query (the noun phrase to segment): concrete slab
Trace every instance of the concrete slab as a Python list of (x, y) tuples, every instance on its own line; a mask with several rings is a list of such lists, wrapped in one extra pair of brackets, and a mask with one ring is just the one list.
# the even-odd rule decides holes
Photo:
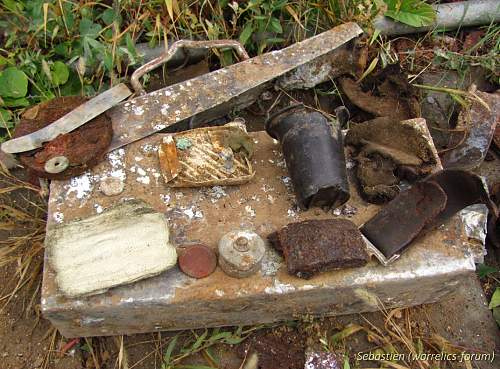
[[(219, 268), (208, 278), (197, 280), (187, 277), (175, 268), (155, 277), (128, 285), (114, 288), (103, 294), (84, 298), (67, 298), (58, 290), (50, 258), (46, 255), (42, 293), (42, 308), (45, 316), (67, 337), (80, 336), (127, 334), (143, 332), (260, 323), (291, 319), (304, 315), (335, 315), (377, 310), (381, 301), (386, 307), (409, 306), (437, 301), (458, 288), (466, 277), (474, 270), (474, 254), (470, 252), (460, 219), (456, 216), (449, 224), (421, 238), (393, 265), (384, 268), (374, 260), (364, 267), (324, 273), (310, 280), (304, 280), (288, 275), (281, 258), (268, 245), (262, 272), (248, 278), (234, 279), (224, 274)], [(242, 186), (193, 189), (169, 189), (161, 178), (156, 150), (162, 136), (156, 135), (110, 153), (107, 160), (89, 172), (67, 181), (54, 181), (51, 185), (47, 233), (57, 224), (99, 213), (121, 200), (135, 198), (143, 200), (168, 217), (170, 223), (172, 240), (176, 245), (199, 241), (215, 248), (220, 237), (228, 231), (239, 228), (251, 228), (263, 237), (292, 221), (330, 218), (334, 216), (348, 217), (359, 226), (378, 212), (378, 207), (360, 200), (355, 187), (351, 186), (351, 199), (346, 206), (331, 213), (316, 208), (304, 212), (298, 210), (279, 146), (263, 132), (253, 133), (257, 149), (252, 164), (258, 173), (251, 182)], [(120, 178), (125, 182), (124, 190), (119, 196), (108, 197), (99, 191), (100, 180), (109, 176)]]

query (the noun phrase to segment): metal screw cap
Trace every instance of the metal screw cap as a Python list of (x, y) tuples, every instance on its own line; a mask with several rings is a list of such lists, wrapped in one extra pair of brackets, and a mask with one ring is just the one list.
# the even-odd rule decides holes
[(260, 270), (262, 259), (265, 253), (265, 247), (264, 242), (260, 236), (254, 232), (247, 230), (230, 231), (222, 237), (219, 242), (219, 264), (226, 274), (238, 278), (243, 278), (251, 275)]
[(178, 260), (181, 271), (193, 278), (205, 278), (214, 272), (217, 264), (217, 258), (215, 252), (207, 246), (202, 244), (196, 244), (194, 245), (188, 246), (181, 252)]

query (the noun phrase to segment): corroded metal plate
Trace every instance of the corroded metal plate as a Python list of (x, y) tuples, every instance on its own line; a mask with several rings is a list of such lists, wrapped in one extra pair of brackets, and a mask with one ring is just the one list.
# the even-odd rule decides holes
[[(45, 263), (41, 305), (44, 314), (66, 337), (81, 336), (127, 334), (142, 332), (271, 322), (298, 318), (303, 315), (334, 315), (378, 310), (381, 303), (387, 307), (408, 306), (437, 301), (452, 292), (476, 267), (458, 216), (445, 225), (418, 240), (397, 261), (385, 268), (373, 259), (363, 267), (321, 273), (307, 281), (290, 275), (281, 257), (267, 244), (261, 270), (250, 277), (238, 279), (227, 276), (219, 267), (208, 278), (198, 279), (188, 277), (176, 267), (158, 276), (125, 286), (114, 288), (103, 294), (85, 298), (68, 299), (59, 292), (49, 260)], [(255, 177), (246, 185), (190, 189), (169, 188), (161, 177), (157, 151), (163, 135), (155, 135), (108, 154), (108, 158), (91, 171), (70, 180), (52, 182), (49, 203), (48, 228), (78, 218), (88, 217), (112, 206), (122, 199), (135, 198), (144, 200), (167, 217), (171, 226), (171, 239), (177, 246), (202, 242), (215, 250), (221, 236), (233, 229), (252, 229), (265, 239), (268, 235), (289, 223), (308, 219), (347, 218), (358, 226), (366, 222), (378, 211), (379, 207), (362, 201), (358, 195), (350, 171), (351, 199), (342, 207), (328, 213), (316, 208), (304, 212), (298, 209), (280, 148), (265, 132), (251, 133), (257, 148), (251, 162), (256, 172)], [(116, 196), (105, 196), (99, 189), (100, 180), (111, 176), (124, 182), (124, 191)]]

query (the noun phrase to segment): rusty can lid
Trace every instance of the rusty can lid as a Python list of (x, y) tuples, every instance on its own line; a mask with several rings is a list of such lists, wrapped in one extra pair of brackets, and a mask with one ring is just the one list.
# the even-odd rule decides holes
[(217, 260), (215, 252), (207, 246), (202, 244), (189, 245), (181, 252), (178, 260), (181, 271), (187, 275), (194, 278), (204, 278), (213, 273), (217, 265)]
[(240, 278), (249, 276), (260, 270), (263, 257), (265, 253), (265, 247), (264, 242), (260, 236), (254, 232), (247, 230), (239, 230), (226, 233), (219, 242), (219, 264), (225, 273), (233, 277)]

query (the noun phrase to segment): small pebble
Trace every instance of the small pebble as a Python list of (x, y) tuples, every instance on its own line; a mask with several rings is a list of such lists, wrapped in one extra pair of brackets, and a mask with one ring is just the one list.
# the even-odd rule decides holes
[(124, 188), (124, 183), (121, 179), (113, 177), (105, 177), (107, 178), (102, 179), (100, 183), (100, 188), (101, 192), (107, 196), (114, 196), (118, 195), (123, 192)]

